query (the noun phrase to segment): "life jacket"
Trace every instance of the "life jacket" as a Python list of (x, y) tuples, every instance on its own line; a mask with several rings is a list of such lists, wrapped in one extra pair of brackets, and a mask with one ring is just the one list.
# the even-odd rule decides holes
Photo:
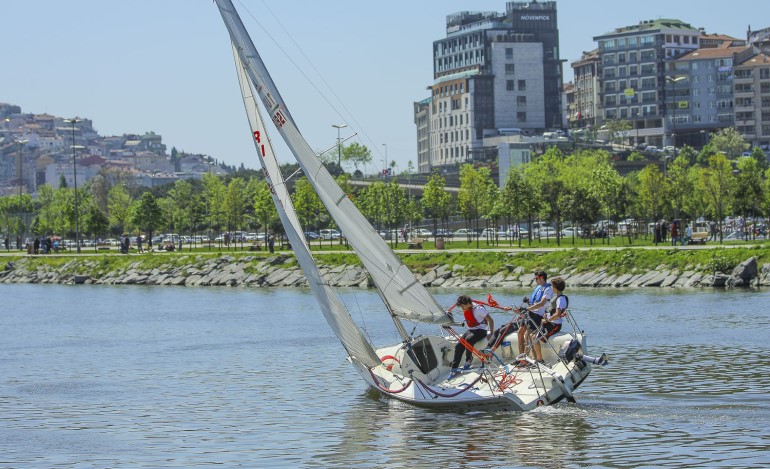
[(480, 322), (476, 320), (474, 313), (476, 306), (475, 304), (470, 310), (463, 310), (464, 317), (466, 324), (467, 328), (473, 328), (478, 326), (481, 324), (487, 324), (486, 319)]
[(545, 291), (547, 287), (551, 287), (549, 283), (544, 283), (543, 285), (539, 285), (533, 292), (530, 298), (530, 305), (534, 304), (538, 302), (542, 299), (544, 292)]
[[(565, 313), (569, 305), (569, 298), (565, 295), (561, 294), (553, 297), (546, 308), (545, 317), (551, 318), (551, 316), (556, 312), (557, 306), (556, 308), (557, 302), (559, 297), (564, 297), (566, 301), (566, 305), (564, 309)], [(561, 316), (557, 318), (554, 318), (552, 322), (561, 324), (562, 320)]]

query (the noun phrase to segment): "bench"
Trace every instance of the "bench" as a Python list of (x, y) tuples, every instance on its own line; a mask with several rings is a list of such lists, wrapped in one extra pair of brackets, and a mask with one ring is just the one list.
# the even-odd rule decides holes
[(421, 238), (412, 238), (408, 244), (407, 243), (407, 248), (410, 249), (422, 249), (422, 244), (425, 240)]
[(696, 243), (705, 244), (709, 236), (709, 232), (693, 232), (688, 244), (694, 244)]

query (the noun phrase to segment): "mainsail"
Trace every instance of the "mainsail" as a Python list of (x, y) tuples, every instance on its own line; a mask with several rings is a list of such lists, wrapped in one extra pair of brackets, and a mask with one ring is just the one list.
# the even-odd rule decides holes
[(228, 30), (232, 42), (247, 74), (277, 128), (321, 200), (371, 276), (391, 312), (402, 318), (424, 322), (447, 323), (452, 319), (428, 292), (388, 246), (335, 181), (298, 130), (283, 100), (230, 0), (215, 0)]
[(298, 261), (319, 304), (325, 318), (351, 357), (370, 367), (380, 365), (380, 360), (370, 344), (357, 327), (342, 303), (323, 279), (312, 257), (304, 237), (302, 228), (294, 208), (262, 119), (247, 76), (235, 46), (233, 48), (238, 77), (246, 111), (262, 168), (280, 218)]

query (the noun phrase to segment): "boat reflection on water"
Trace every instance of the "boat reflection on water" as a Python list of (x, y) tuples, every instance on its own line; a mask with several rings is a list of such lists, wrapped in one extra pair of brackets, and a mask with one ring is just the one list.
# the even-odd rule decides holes
[(587, 410), (573, 405), (560, 405), (553, 407), (543, 407), (530, 412), (484, 411), (460, 413), (417, 408), (396, 400), (386, 398), (371, 390), (351, 401), (345, 414), (344, 427), (337, 442), (316, 457), (322, 465), (330, 467), (339, 465), (366, 466), (376, 461), (378, 467), (390, 467), (406, 463), (439, 465), (439, 461), (452, 465), (450, 461), (456, 461), (456, 466), (486, 467), (490, 465), (509, 467), (531, 466), (538, 467), (569, 467), (582, 460), (590, 461), (590, 441), (596, 434), (594, 427), (585, 418)]

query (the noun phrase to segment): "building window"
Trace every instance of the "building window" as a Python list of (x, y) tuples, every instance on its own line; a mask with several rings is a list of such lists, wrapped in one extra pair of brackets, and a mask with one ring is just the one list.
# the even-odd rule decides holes
[(513, 75), (515, 67), (514, 64), (508, 63), (506, 63), (505, 66), (505, 74), (508, 75)]
[(521, 91), (525, 91), (526, 89), (526, 80), (518, 80), (518, 90)]
[(506, 59), (513, 59), (513, 48), (507, 48), (506, 47), (505, 52)]
[(514, 80), (506, 80), (506, 90), (509, 91), (513, 91), (515, 90), (514, 85)]
[(517, 112), (517, 121), (520, 122), (526, 122), (527, 118), (526, 117), (526, 112)]
[(517, 96), (517, 105), (520, 106), (526, 106), (527, 101), (526, 100), (526, 96)]

